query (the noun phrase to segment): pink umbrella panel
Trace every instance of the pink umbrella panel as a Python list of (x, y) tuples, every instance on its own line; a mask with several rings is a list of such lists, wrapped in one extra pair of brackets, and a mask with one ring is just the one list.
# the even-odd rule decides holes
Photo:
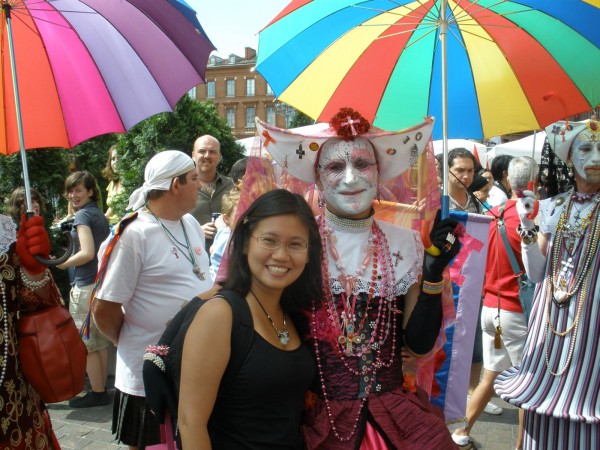
[[(85, 140), (97, 135), (114, 132), (124, 132), (142, 120), (157, 113), (171, 111), (177, 102), (189, 89), (203, 82), (207, 59), (214, 47), (196, 21), (189, 21), (182, 12), (190, 8), (182, 2), (162, 0), (59, 0), (55, 1), (19, 0), (9, 2), (21, 115), (25, 148), (60, 147), (70, 148)], [(1, 100), (0, 153), (10, 154), (20, 151), (17, 119), (5, 21), (3, 21), (2, 40)]]

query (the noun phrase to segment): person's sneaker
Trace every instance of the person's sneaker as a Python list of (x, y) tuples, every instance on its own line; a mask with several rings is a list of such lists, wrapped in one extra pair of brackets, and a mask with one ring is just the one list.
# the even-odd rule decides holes
[(484, 409), (484, 413), (485, 412), (492, 415), (499, 415), (503, 413), (503, 409), (490, 401), (490, 403), (489, 401)]
[(83, 408), (100, 406), (104, 406), (110, 404), (110, 399), (106, 391), (100, 393), (89, 391), (84, 396), (71, 399), (68, 403), (70, 407), (75, 408)]

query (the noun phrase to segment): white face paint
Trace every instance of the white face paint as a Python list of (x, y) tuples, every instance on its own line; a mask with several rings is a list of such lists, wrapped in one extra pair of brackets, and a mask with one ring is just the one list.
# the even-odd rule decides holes
[(353, 141), (346, 141), (335, 139), (326, 142), (321, 150), (317, 171), (319, 188), (323, 191), (328, 210), (341, 217), (350, 218), (362, 218), (370, 215), (371, 203), (377, 193), (378, 169), (372, 145), (365, 138), (357, 138)]
[(575, 138), (571, 147), (571, 160), (576, 173), (584, 180), (591, 184), (600, 183), (600, 133), (590, 133), (585, 129)]

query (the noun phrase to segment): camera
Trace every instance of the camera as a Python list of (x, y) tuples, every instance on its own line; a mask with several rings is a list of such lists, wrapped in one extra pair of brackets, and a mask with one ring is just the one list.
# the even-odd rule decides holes
[(61, 233), (68, 232), (70, 232), (71, 231), (73, 227), (74, 219), (70, 219), (62, 222), (60, 222), (60, 229)]

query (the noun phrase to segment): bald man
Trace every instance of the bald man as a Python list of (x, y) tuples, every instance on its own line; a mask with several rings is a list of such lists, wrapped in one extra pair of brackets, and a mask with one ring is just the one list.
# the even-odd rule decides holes
[(196, 139), (193, 147), (192, 158), (195, 161), (199, 179), (198, 202), (196, 207), (191, 213), (201, 225), (205, 235), (207, 252), (209, 250), (217, 231), (217, 229), (212, 219), (212, 213), (221, 214), (221, 204), (223, 195), (232, 189), (233, 183), (230, 178), (218, 173), (217, 167), (222, 158), (219, 141), (214, 137), (210, 135), (204, 135)]

